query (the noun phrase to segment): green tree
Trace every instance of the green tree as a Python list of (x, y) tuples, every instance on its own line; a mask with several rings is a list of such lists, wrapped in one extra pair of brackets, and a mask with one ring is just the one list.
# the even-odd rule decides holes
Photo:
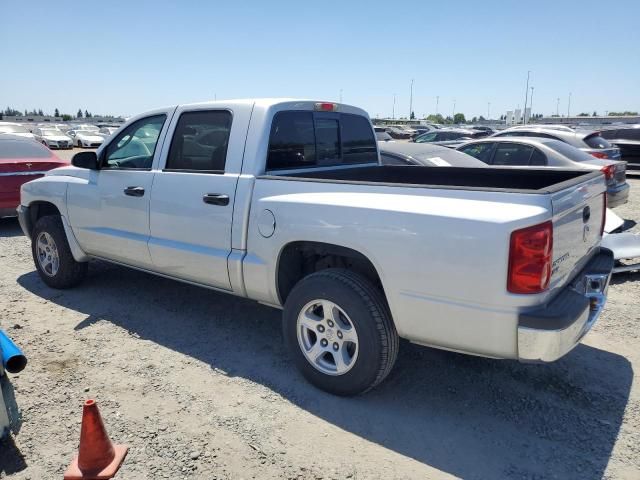
[(56, 117), (60, 117), (60, 114), (58, 108), (56, 108), (54, 112), (54, 116)]
[(65, 121), (70, 121), (74, 118), (71, 115), (67, 114), (62, 114), (62, 120)]
[(594, 111), (592, 115), (594, 117), (598, 116), (597, 111)]
[(85, 115), (84, 113), (85, 118), (90, 118), (90, 115), (88, 111), (89, 110), (85, 110)]
[(486, 120), (481, 114), (478, 119), (480, 121), (484, 121)]
[(477, 121), (477, 117), (474, 116), (471, 121), (472, 123), (476, 123)]
[(438, 124), (442, 124), (446, 123), (444, 117), (440, 114), (431, 114), (427, 116), (427, 120), (430, 122)]
[(460, 113), (456, 113), (454, 116), (453, 121), (453, 123), (459, 124), (466, 123), (466, 120), (464, 114)]
[(76, 118), (83, 118), (83, 113), (81, 109), (79, 109), (76, 115)]
[(44, 114), (42, 110), (43, 109), (39, 109), (38, 111), (38, 115), (40, 116), (44, 116)]
[(415, 119), (415, 114), (412, 110), (410, 113), (410, 118), (411, 120)]

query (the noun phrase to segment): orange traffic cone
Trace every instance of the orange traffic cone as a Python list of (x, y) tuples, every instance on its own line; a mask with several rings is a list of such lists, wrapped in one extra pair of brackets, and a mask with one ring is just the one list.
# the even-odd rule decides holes
[(112, 478), (120, 467), (127, 453), (128, 447), (124, 445), (113, 445), (110, 440), (106, 431), (95, 400), (88, 400), (84, 403), (80, 439), (79, 454), (74, 459), (64, 474), (64, 480), (92, 479), (103, 480)]

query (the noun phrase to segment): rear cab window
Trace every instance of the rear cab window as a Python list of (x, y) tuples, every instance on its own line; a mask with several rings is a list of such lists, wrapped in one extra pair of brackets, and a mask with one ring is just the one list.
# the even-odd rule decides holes
[(367, 118), (359, 115), (333, 112), (287, 111), (280, 111), (274, 117), (271, 128), (266, 170), (296, 169), (317, 166), (329, 166), (351, 164), (377, 163), (378, 159), (375, 136), (371, 125)]

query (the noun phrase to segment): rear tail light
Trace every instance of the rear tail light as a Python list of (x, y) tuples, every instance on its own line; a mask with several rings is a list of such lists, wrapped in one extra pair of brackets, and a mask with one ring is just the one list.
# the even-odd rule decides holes
[(591, 155), (597, 158), (602, 159), (607, 159), (608, 157), (607, 153), (599, 152), (593, 151), (595, 152), (589, 152)]
[(514, 231), (511, 235), (510, 244), (507, 289), (510, 293), (525, 294), (533, 294), (543, 292), (549, 285), (552, 269), (553, 233), (553, 226), (551, 220), (541, 224)]
[(613, 164), (601, 168), (601, 172), (605, 175), (607, 181), (611, 180), (614, 178), (615, 172), (615, 164)]
[(606, 222), (607, 199), (607, 194), (605, 193), (607, 192), (603, 193), (603, 205), (602, 216), (601, 221), (600, 236), (603, 236)]

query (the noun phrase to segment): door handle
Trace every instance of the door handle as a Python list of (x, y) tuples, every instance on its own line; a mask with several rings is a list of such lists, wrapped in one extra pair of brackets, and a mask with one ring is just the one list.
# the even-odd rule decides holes
[(131, 186), (124, 189), (124, 193), (129, 196), (140, 197), (144, 196), (145, 190), (143, 187), (137, 186)]
[(214, 205), (225, 206), (229, 204), (229, 196), (224, 194), (220, 194), (208, 193), (203, 196), (203, 202), (209, 204)]

